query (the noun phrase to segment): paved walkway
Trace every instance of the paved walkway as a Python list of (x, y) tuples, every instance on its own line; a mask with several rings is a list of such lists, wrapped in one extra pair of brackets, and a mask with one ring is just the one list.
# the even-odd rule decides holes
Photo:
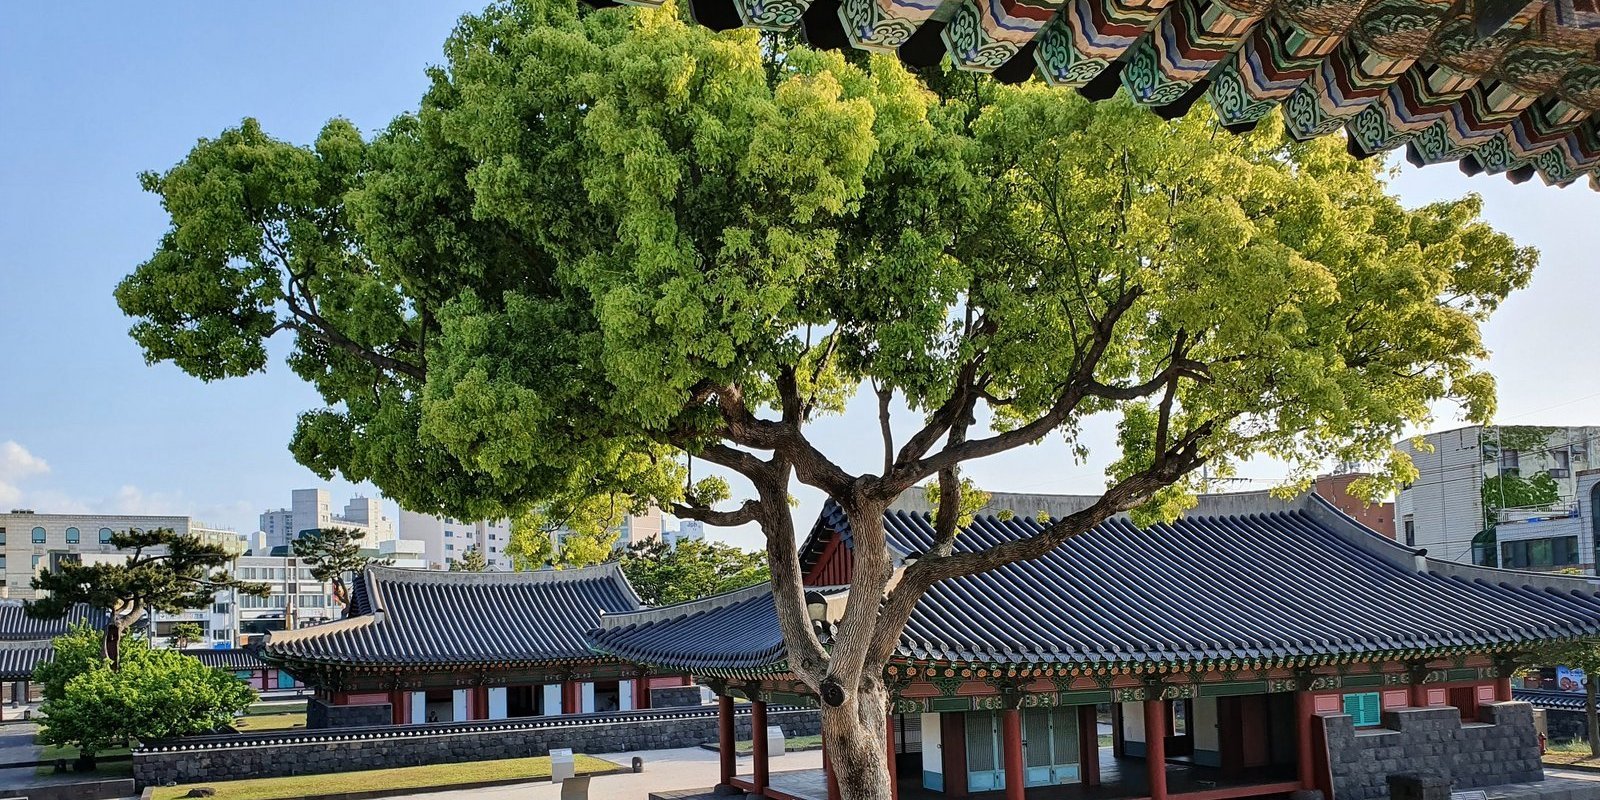
[[(681, 749), (602, 755), (596, 756), (628, 767), (634, 755), (644, 759), (644, 772), (594, 777), (590, 785), (590, 797), (594, 800), (646, 800), (650, 792), (700, 788), (717, 783), (719, 766), (718, 753), (696, 747)], [(559, 786), (544, 782), (466, 791), (439, 792), (411, 795), (418, 800), (557, 800), (560, 796)], [(771, 760), (772, 772), (796, 770), (816, 770), (821, 768), (821, 751), (789, 753)], [(740, 769), (748, 771), (749, 757), (740, 758)]]
[[(36, 768), (30, 763), (38, 760), (41, 748), (33, 742), (38, 729), (36, 724), (29, 722), (17, 722), (0, 725), (0, 788), (16, 788), (31, 785), (36, 781)], [(6, 768), (6, 764), (29, 763), (29, 766)]]

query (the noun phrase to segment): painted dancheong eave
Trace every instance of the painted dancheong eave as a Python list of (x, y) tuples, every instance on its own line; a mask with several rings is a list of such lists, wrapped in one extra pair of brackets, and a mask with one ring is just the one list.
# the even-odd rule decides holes
[[(895, 52), (912, 65), (930, 65), (947, 56), (959, 68), (1018, 82), (1034, 76), (1054, 86), (1075, 88), (1097, 100), (1120, 90), (1169, 119), (1184, 114), (1203, 96), (1230, 130), (1248, 130), (1275, 108), (1282, 108), (1290, 132), (1300, 140), (1345, 131), (1351, 152), (1362, 157), (1402, 148), (1414, 165), (1458, 162), (1463, 171), (1505, 174), (1518, 183), (1537, 175), (1547, 183), (1564, 186), (1583, 180), (1600, 190), (1600, 9), (1594, 0), (1535, 0), (1531, 2), (1453, 2), (1449, 0), (1344, 0), (1322, 3), (1274, 0), (901, 0), (686, 0), (695, 18), (714, 30), (745, 26), (767, 30), (800, 31), (815, 45)], [(627, 0), (637, 5), (659, 5), (662, 0)]]

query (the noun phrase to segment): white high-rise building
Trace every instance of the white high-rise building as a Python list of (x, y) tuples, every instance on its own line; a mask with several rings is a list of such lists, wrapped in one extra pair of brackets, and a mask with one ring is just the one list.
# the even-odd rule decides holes
[(292, 491), (292, 502), (290, 508), (264, 511), (260, 518), (260, 529), (265, 534), (263, 543), (266, 551), (287, 545), (303, 531), (333, 527), (354, 529), (362, 535), (361, 544), (363, 548), (377, 549), (380, 543), (396, 538), (393, 521), (383, 515), (380, 500), (358, 496), (351, 499), (340, 514), (333, 513), (329, 491), (322, 489), (300, 489)]
[(505, 550), (510, 541), (510, 524), (508, 520), (483, 521), (465, 521), (402, 510), (400, 517), (399, 537), (403, 540), (419, 542), (423, 545), (422, 555), (430, 569), (448, 569), (451, 562), (461, 560), (468, 549), (476, 545), (484, 555), (490, 569), (505, 571), (512, 569), (511, 561)]

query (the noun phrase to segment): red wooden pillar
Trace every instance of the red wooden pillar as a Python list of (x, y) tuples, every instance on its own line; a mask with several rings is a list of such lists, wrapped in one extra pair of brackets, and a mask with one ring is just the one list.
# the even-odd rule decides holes
[(762, 794), (768, 786), (769, 774), (769, 754), (766, 735), (767, 719), (765, 701), (753, 700), (751, 720), (753, 783), (756, 795)]
[(408, 717), (405, 707), (405, 692), (399, 689), (395, 689), (390, 691), (390, 701), (392, 713), (392, 723), (397, 725), (404, 724), (408, 721)]
[(1166, 800), (1167, 796), (1165, 753), (1166, 723), (1166, 705), (1164, 700), (1158, 698), (1144, 700), (1144, 724), (1146, 743), (1146, 762), (1151, 800)]
[(1078, 722), (1080, 742), (1080, 779), (1085, 787), (1096, 787), (1100, 785), (1100, 753), (1097, 708), (1092, 705), (1078, 706)]
[(886, 759), (890, 792), (890, 800), (897, 800), (898, 796), (897, 757), (895, 742), (896, 727), (894, 714), (887, 715), (886, 736)]
[(1508, 702), (1513, 699), (1511, 677), (1508, 675), (1504, 675), (1495, 681), (1495, 698), (1497, 702)]
[(1020, 709), (1012, 707), (1004, 709), (1001, 713), (1005, 799), (1010, 800), (1025, 800), (1025, 781)]
[(476, 720), (485, 720), (489, 719), (488, 687), (484, 686), (478, 686), (472, 688), (472, 699), (474, 707), (472, 714), (472, 718)]
[(1310, 691), (1301, 690), (1296, 692), (1297, 750), (1297, 777), (1302, 789), (1316, 789), (1313, 749), (1314, 726), (1316, 722), (1314, 697)]
[(718, 695), (718, 732), (720, 771), (719, 786), (731, 789), (736, 772), (736, 744), (733, 702), (733, 697), (726, 695)]
[(647, 710), (651, 708), (651, 692), (650, 679), (648, 675), (641, 674), (635, 678), (633, 683), (634, 701), (633, 706), (635, 710)]
[(568, 715), (581, 713), (582, 707), (581, 684), (576, 681), (569, 680), (562, 683), (562, 713)]

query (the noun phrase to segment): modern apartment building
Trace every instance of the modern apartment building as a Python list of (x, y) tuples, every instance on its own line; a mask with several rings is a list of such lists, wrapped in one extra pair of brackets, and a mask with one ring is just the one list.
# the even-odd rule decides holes
[(460, 560), (468, 549), (476, 545), (484, 555), (491, 570), (512, 570), (511, 562), (505, 551), (511, 532), (509, 520), (479, 521), (466, 521), (402, 510), (399, 519), (399, 538), (404, 541), (419, 542), (423, 545), (422, 556), (429, 569), (448, 569), (450, 562)]
[(352, 498), (338, 515), (333, 512), (329, 491), (322, 489), (299, 489), (292, 491), (291, 507), (263, 512), (260, 517), (263, 547), (253, 547), (253, 550), (270, 550), (290, 543), (300, 532), (313, 529), (335, 527), (354, 529), (362, 534), (364, 547), (377, 548), (378, 543), (396, 538), (394, 522), (383, 515), (380, 500), (358, 496)]
[(33, 599), (34, 592), (30, 585), (31, 578), (40, 569), (67, 560), (113, 559), (123, 557), (110, 543), (112, 534), (133, 529), (144, 530), (170, 528), (182, 534), (194, 535), (239, 552), (244, 551), (244, 539), (234, 531), (211, 528), (187, 516), (57, 514), (14, 511), (0, 514), (0, 598)]
[(1409, 440), (1396, 445), (1410, 454), (1420, 473), (1416, 480), (1401, 491), (1396, 504), (1397, 529), (1402, 542), (1428, 550), (1431, 557), (1518, 569), (1594, 571), (1600, 526), (1594, 510), (1600, 501), (1600, 426), (1547, 427), (1543, 426), (1472, 426), (1422, 436), (1423, 447)]

